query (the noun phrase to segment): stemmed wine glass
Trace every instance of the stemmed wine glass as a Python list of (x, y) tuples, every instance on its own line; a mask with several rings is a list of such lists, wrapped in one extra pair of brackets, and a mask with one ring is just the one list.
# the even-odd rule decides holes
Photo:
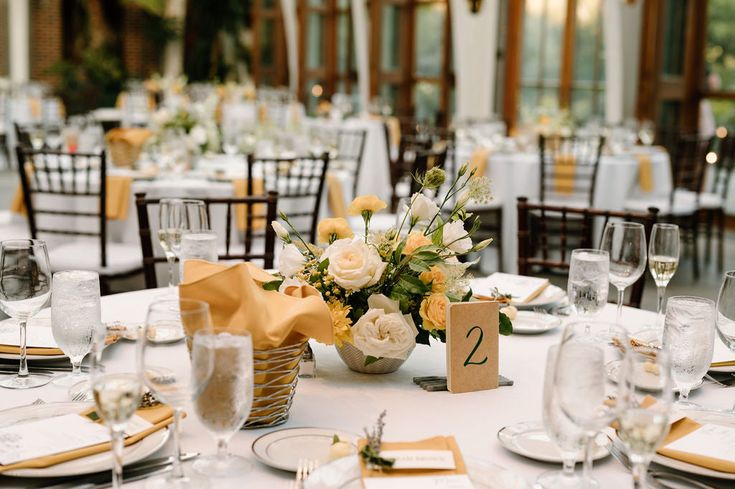
[(671, 378), (671, 369), (668, 352), (660, 351), (654, 355), (644, 352), (635, 351), (631, 348), (626, 353), (618, 380), (619, 385), (616, 405), (619, 425), (618, 435), (625, 446), (627, 454), (631, 462), (633, 479), (635, 489), (645, 489), (648, 466), (657, 448), (664, 440), (669, 430), (669, 418), (673, 397)]
[[(59, 347), (69, 358), (72, 364), (72, 372), (54, 380), (54, 384), (68, 387), (85, 380), (89, 377), (82, 373), (81, 366), (84, 357), (89, 353), (96, 338), (97, 332), (102, 328), (101, 323), (100, 288), (98, 273), (93, 271), (72, 270), (54, 273), (51, 302), (51, 314), (52, 330), (54, 338)], [(104, 337), (97, 339), (104, 342)]]
[(673, 380), (679, 392), (678, 406), (689, 406), (694, 405), (688, 401), (690, 390), (700, 382), (710, 367), (712, 360), (714, 348), (715, 324), (715, 303), (708, 299), (698, 297), (678, 296), (669, 299), (665, 318), (663, 340), (663, 349), (669, 352)]
[(217, 454), (198, 459), (193, 465), (194, 469), (201, 474), (218, 477), (229, 477), (248, 472), (252, 465), (245, 459), (228, 452), (228, 441), (241, 428), (248, 417), (252, 406), (254, 385), (252, 336), (247, 331), (231, 332), (224, 331), (215, 327), (213, 334), (202, 331), (194, 334), (192, 353), (193, 370), (200, 370), (199, 362), (214, 361), (213, 374), (205, 386), (196, 388), (202, 392), (194, 402), (195, 410), (200, 421), (217, 442)]
[[(123, 456), (125, 432), (128, 422), (137, 410), (143, 394), (143, 379), (138, 367), (136, 355), (115, 355), (115, 359), (104, 360), (101, 355), (91, 355), (91, 370), (90, 374), (93, 397), (96, 404), (96, 412), (109, 429), (112, 441), (113, 468), (112, 473), (112, 485), (113, 489), (121, 488), (123, 483)], [(99, 351), (103, 346), (95, 342), (94, 349)]]
[[(723, 343), (732, 351), (735, 352), (735, 271), (725, 272), (716, 305), (716, 327), (718, 335)], [(735, 413), (735, 404), (732, 410)]]
[(679, 229), (677, 225), (671, 224), (658, 223), (653, 226), (649, 246), (649, 269), (654, 280), (657, 286), (657, 326), (663, 326), (664, 304), (666, 289), (669, 282), (675, 273), (679, 262)]
[(175, 199), (161, 199), (159, 203), (159, 241), (167, 259), (169, 269), (168, 294), (172, 299), (176, 295), (174, 289), (175, 283), (174, 272), (176, 259), (180, 252), (182, 234), (189, 232), (209, 231), (209, 225), (205, 203), (201, 200)]
[(202, 481), (194, 481), (185, 473), (181, 464), (180, 431), (181, 418), (187, 403), (198, 397), (212, 373), (213, 365), (211, 355), (206, 355), (204, 359), (191, 360), (189, 350), (174, 342), (157, 341), (159, 328), (170, 328), (196, 330), (211, 334), (209, 307), (207, 303), (196, 300), (182, 299), (157, 301), (149, 306), (144, 332), (139, 342), (140, 347), (139, 365), (146, 386), (163, 402), (170, 405), (174, 411), (173, 444), (173, 458), (172, 471), (165, 477), (152, 479), (147, 482), (146, 487), (167, 488), (202, 487)]
[(608, 251), (592, 249), (576, 249), (572, 251), (567, 288), (567, 294), (574, 309), (578, 315), (586, 317), (594, 317), (602, 310), (607, 302), (608, 292), (608, 279), (610, 264)]
[(645, 230), (643, 225), (639, 223), (617, 221), (608, 223), (604, 231), (600, 248), (609, 252), (610, 262), (609, 281), (617, 288), (617, 308), (616, 323), (621, 324), (623, 302), (625, 289), (636, 282), (641, 276), (645, 270), (647, 259)]
[(543, 422), (545, 430), (550, 439), (559, 449), (563, 463), (562, 471), (551, 471), (542, 473), (536, 480), (536, 485), (545, 489), (555, 489), (561, 487), (568, 489), (584, 488), (584, 479), (575, 473), (575, 465), (579, 451), (584, 446), (585, 436), (581, 429), (569, 420), (561, 410), (554, 386), (558, 345), (553, 345), (548, 349), (544, 381), (543, 400)]
[(30, 374), (27, 365), (26, 333), (27, 321), (45, 305), (51, 293), (52, 278), (46, 243), (40, 240), (21, 239), (0, 241), (0, 307), (9, 316), (19, 320), (20, 330), (20, 362), (18, 375), (0, 380), (0, 387), (19, 389), (33, 388), (47, 384), (51, 379), (51, 375), (38, 373)]

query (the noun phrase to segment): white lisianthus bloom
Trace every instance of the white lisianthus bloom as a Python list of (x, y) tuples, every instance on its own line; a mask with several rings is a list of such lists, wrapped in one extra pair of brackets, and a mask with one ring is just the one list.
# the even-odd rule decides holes
[(207, 143), (208, 139), (208, 135), (206, 130), (202, 125), (197, 124), (190, 130), (189, 134), (189, 138), (191, 142), (197, 146), (201, 146)]
[(380, 279), (387, 265), (382, 259), (375, 248), (367, 245), (361, 238), (347, 238), (337, 240), (328, 247), (320, 259), (329, 259), (328, 272), (339, 286), (349, 290), (359, 290), (376, 284)]
[(285, 227), (280, 224), (280, 223), (276, 221), (271, 221), (271, 225), (277, 236), (281, 239), (285, 241), (289, 240), (289, 234)]
[(293, 244), (287, 244), (280, 253), (278, 261), (278, 270), (284, 277), (289, 278), (301, 271), (306, 261), (306, 259), (298, 248)]
[(352, 326), (353, 343), (364, 355), (405, 360), (416, 345), (415, 339), (418, 331), (410, 315), (402, 315), (398, 303), (381, 294), (373, 294), (368, 299), (369, 310)]
[(443, 244), (452, 251), (456, 253), (465, 253), (472, 248), (472, 241), (464, 227), (464, 222), (460, 220), (455, 220), (444, 225), (443, 230)]
[(417, 193), (412, 196), (410, 212), (412, 221), (426, 221), (430, 220), (439, 212), (439, 208), (434, 201), (422, 194)]

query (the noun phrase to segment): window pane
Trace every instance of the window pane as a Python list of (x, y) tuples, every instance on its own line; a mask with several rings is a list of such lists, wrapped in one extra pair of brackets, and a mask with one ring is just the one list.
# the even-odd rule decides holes
[(732, 29), (732, 20), (735, 15), (735, 4), (730, 0), (710, 0), (708, 8), (708, 22), (706, 56), (707, 65), (711, 75), (706, 78), (706, 88), (713, 91), (721, 89), (726, 90), (735, 90), (735, 40)]
[(735, 101), (731, 100), (727, 100), (707, 99), (711, 106), (715, 121), (717, 126), (724, 126), (730, 128), (731, 131), (735, 126)]
[(260, 61), (262, 67), (272, 67), (275, 60), (275, 21), (270, 18), (264, 18), (261, 22), (261, 27), (259, 39)]
[(593, 118), (600, 118), (604, 117), (604, 92), (598, 89), (580, 88), (575, 88), (572, 92), (572, 99), (571, 114), (574, 120), (578, 122), (583, 123)]
[(576, 16), (575, 47), (574, 76), (575, 80), (593, 81), (600, 80), (599, 70), (604, 64), (602, 57), (602, 28), (600, 20), (601, 6), (601, 0), (582, 0), (578, 2)]
[(439, 84), (427, 82), (418, 82), (415, 86), (414, 96), (415, 112), (415, 117), (420, 120), (425, 119), (433, 120), (439, 110), (440, 104), (440, 89)]
[(324, 17), (320, 14), (313, 12), (309, 14), (307, 30), (308, 35), (307, 44), (307, 69), (316, 69), (322, 67), (324, 63), (324, 36), (325, 32), (324, 25)]
[(398, 39), (399, 33), (399, 23), (400, 11), (398, 6), (389, 4), (383, 6), (382, 19), (381, 66), (383, 70), (393, 70), (398, 68), (400, 63), (399, 52), (399, 43)]
[(681, 102), (679, 101), (667, 100), (662, 103), (659, 116), (658, 127), (663, 128), (674, 128), (679, 127), (679, 123), (681, 108)]
[(276, 0), (261, 0), (261, 8), (267, 9), (271, 9), (275, 8), (275, 6)]
[(351, 30), (350, 25), (350, 19), (348, 14), (340, 14), (337, 19), (337, 71), (340, 73), (344, 73), (348, 71), (349, 53), (351, 48), (350, 35)]
[(684, 35), (686, 31), (686, 13), (688, 0), (669, 0), (665, 15), (664, 25), (663, 58), (662, 73), (668, 75), (681, 75), (683, 72), (683, 67), (685, 44)]
[(309, 0), (308, 2), (309, 6), (314, 7), (321, 7), (325, 5), (326, 0)]
[(394, 85), (385, 84), (381, 86), (380, 95), (383, 100), (383, 102), (388, 104), (391, 108), (393, 113), (395, 113), (396, 104), (397, 100), (398, 86)]
[(343, 9), (345, 9), (349, 8), (349, 0), (338, 0), (337, 4), (338, 8)]
[(419, 4), (416, 8), (415, 42), (416, 48), (416, 76), (438, 77), (442, 69), (444, 38), (444, 26), (446, 14), (446, 3), (440, 2), (425, 4)]
[(312, 114), (315, 112), (318, 103), (323, 93), (323, 84), (318, 80), (307, 80), (305, 84), (306, 100), (306, 111)]

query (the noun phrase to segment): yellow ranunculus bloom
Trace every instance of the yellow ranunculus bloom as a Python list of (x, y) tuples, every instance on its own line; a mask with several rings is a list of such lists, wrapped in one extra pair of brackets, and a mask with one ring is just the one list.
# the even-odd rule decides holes
[(444, 292), (446, 288), (446, 277), (443, 271), (436, 265), (431, 267), (429, 271), (426, 271), (420, 274), (419, 278), (424, 284), (432, 286), (432, 292)]
[(327, 303), (330, 313), (332, 321), (335, 344), (340, 347), (345, 343), (352, 343), (352, 333), (351, 328), (352, 322), (348, 315), (350, 311), (350, 306), (345, 305), (340, 301), (334, 300)]
[(421, 232), (413, 232), (408, 235), (403, 251), (403, 254), (408, 255), (412, 254), (416, 249), (420, 247), (425, 246), (432, 244), (431, 240), (427, 237)]
[(343, 218), (325, 218), (320, 221), (317, 228), (317, 238), (319, 242), (325, 243), (329, 243), (333, 235), (335, 239), (352, 238), (354, 234), (347, 221)]
[(363, 195), (355, 198), (351, 203), (348, 209), (349, 215), (356, 216), (361, 216), (363, 212), (369, 212), (374, 214), (386, 208), (387, 204), (374, 195)]
[(439, 330), (444, 330), (446, 327), (446, 310), (449, 304), (449, 300), (443, 293), (432, 293), (421, 302), (419, 313), (423, 321), (423, 328), (428, 331)]

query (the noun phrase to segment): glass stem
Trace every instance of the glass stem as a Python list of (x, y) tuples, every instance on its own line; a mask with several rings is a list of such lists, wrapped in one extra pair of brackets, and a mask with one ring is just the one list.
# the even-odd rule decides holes
[(688, 398), (690, 390), (690, 388), (686, 387), (681, 387), (679, 393), (679, 402), (688, 402)]
[(666, 290), (666, 286), (657, 286), (657, 326), (663, 326), (664, 312), (664, 303)]
[(175, 256), (170, 253), (166, 253), (166, 257), (168, 265), (168, 269), (169, 273), (168, 278), (168, 283), (169, 291), (173, 291), (175, 284), (174, 270), (175, 266)]
[(592, 478), (593, 456), (593, 446), (595, 442), (595, 435), (587, 436), (587, 443), (585, 444), (583, 469), (582, 476), (585, 481), (590, 481)]
[(172, 472), (171, 477), (175, 479), (179, 479), (185, 477), (181, 461), (180, 428), (180, 424), (182, 412), (182, 408), (174, 408), (173, 431), (173, 455)]
[(621, 288), (617, 288), (618, 297), (617, 298), (617, 305), (616, 324), (621, 325), (622, 314), (622, 310), (624, 299), (624, 295), (625, 287)]
[(647, 471), (647, 464), (643, 463), (634, 463), (632, 467), (633, 485), (634, 489), (645, 489), (646, 485), (645, 483)]
[(223, 438), (217, 440), (217, 457), (221, 459), (222, 458), (224, 458), (228, 456), (228, 440)]
[(21, 377), (28, 377), (29, 373), (27, 365), (27, 319), (22, 319), (20, 322), (20, 339), (19, 343), (20, 347), (20, 362), (18, 376)]
[(124, 430), (120, 429), (115, 429), (111, 429), (112, 447), (113, 461), (112, 484), (113, 489), (123, 488), (123, 459), (124, 437)]
[(82, 360), (80, 359), (75, 359), (77, 360), (72, 359), (71, 361), (72, 365), (72, 371), (71, 376), (76, 377), (82, 376), (82, 372), (81, 368)]
[(562, 457), (562, 461), (563, 465), (562, 470), (564, 477), (571, 477), (574, 475), (576, 460), (576, 453), (572, 452), (570, 453), (564, 452)]

